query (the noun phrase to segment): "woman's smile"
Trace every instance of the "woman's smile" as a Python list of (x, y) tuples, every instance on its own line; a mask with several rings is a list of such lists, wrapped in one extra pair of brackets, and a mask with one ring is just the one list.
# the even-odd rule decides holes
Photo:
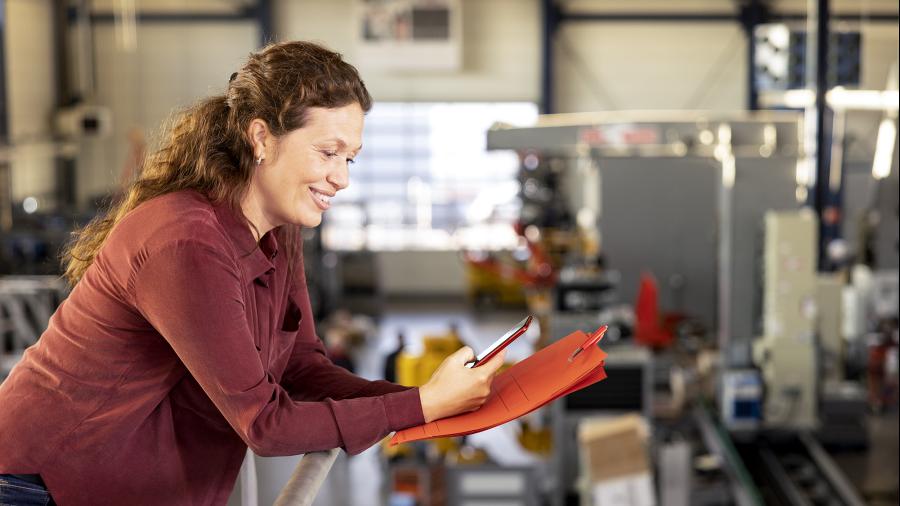
[(323, 192), (317, 190), (313, 188), (309, 188), (309, 190), (315, 203), (322, 211), (326, 211), (330, 206), (330, 200), (333, 194), (327, 194)]

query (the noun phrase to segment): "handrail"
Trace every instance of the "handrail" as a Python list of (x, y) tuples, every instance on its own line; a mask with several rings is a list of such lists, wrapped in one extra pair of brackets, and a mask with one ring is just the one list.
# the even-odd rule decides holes
[(306, 453), (296, 467), (287, 483), (274, 503), (274, 506), (311, 506), (320, 488), (341, 450), (336, 448), (327, 451)]

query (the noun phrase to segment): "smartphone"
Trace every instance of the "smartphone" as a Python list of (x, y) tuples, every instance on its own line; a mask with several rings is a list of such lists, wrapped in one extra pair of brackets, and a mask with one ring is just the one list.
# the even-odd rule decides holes
[(469, 368), (474, 368), (488, 361), (516, 339), (525, 333), (533, 320), (533, 316), (529, 315), (512, 328), (488, 347), (476, 356), (475, 360), (464, 364)]

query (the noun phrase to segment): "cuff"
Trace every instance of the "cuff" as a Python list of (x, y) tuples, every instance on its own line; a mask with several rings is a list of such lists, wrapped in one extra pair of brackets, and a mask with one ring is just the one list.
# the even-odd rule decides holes
[(384, 403), (389, 425), (389, 430), (396, 431), (424, 424), (425, 422), (418, 388), (411, 388), (405, 391), (387, 394), (384, 397)]

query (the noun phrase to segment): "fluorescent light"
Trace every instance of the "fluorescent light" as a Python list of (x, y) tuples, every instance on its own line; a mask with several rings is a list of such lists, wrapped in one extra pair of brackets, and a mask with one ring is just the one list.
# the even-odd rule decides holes
[(804, 108), (813, 106), (815, 103), (815, 94), (813, 90), (805, 89), (796, 89), (792, 90), (786, 90), (783, 95), (783, 102), (786, 107), (793, 108)]
[(760, 92), (759, 97), (760, 105), (764, 107), (785, 107), (793, 109), (803, 109), (815, 106), (815, 91), (808, 89), (790, 89), (792, 90), (774, 91), (768, 91)]
[(718, 136), (719, 142), (714, 150), (714, 157), (722, 163), (722, 183), (725, 188), (732, 188), (734, 184), (735, 174), (735, 158), (733, 154), (731, 140), (732, 142), (732, 130), (729, 124), (723, 122), (718, 129)]
[(38, 209), (38, 204), (39, 206), (38, 200), (34, 197), (30, 197), (25, 198), (23, 202), (23, 209), (27, 214), (31, 214), (35, 213)]
[(733, 188), (735, 179), (736, 164), (734, 155), (730, 151), (722, 158), (722, 184), (727, 188)]
[(815, 184), (815, 166), (813, 158), (809, 156), (801, 156), (797, 161), (795, 172), (795, 181), (797, 185), (810, 187)]
[[(872, 110), (892, 112), (898, 110), (898, 104), (900, 97), (897, 90), (849, 90), (842, 87), (836, 87), (826, 92), (825, 99), (829, 107), (836, 110)], [(816, 97), (815, 92), (809, 89), (793, 89), (780, 92), (768, 92), (760, 94), (760, 103), (765, 106), (774, 107), (781, 106), (796, 109), (801, 109), (814, 106)]]
[(829, 106), (835, 109), (863, 110), (898, 111), (898, 90), (892, 90), (881, 91), (877, 90), (848, 90), (841, 87), (836, 87), (826, 93), (826, 100)]
[(878, 132), (872, 170), (872, 175), (877, 179), (881, 179), (885, 178), (890, 174), (893, 162), (893, 155), (897, 132), (894, 119), (890, 118), (886, 118), (881, 121)]
[(718, 131), (718, 137), (720, 144), (728, 144), (730, 149), (732, 138), (732, 131), (730, 125), (726, 123), (724, 123), (719, 126)]

